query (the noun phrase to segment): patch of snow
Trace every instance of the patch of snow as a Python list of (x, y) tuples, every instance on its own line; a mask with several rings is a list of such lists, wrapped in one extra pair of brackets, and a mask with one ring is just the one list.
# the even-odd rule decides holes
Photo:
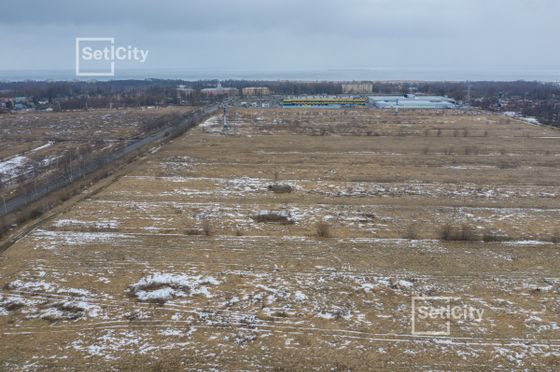
[(30, 152), (36, 152), (42, 150), (51, 146), (55, 143), (54, 141), (50, 141), (45, 144), (34, 149), (30, 150)]
[(305, 294), (300, 291), (296, 291), (294, 295), (294, 297), (295, 301), (299, 303), (304, 302), (308, 298)]
[[(95, 296), (88, 290), (77, 288), (63, 288), (45, 281), (25, 281), (18, 279), (11, 282), (7, 285), (7, 289), (13, 292), (9, 297), (0, 301), (0, 309), (19, 309), (31, 319), (37, 318), (51, 321), (68, 320), (72, 320), (84, 317), (100, 317), (102, 312), (100, 307), (90, 302), (90, 299)], [(56, 294), (53, 296), (44, 295), (50, 293)]]
[(29, 160), (28, 158), (22, 155), (17, 155), (11, 158), (0, 162), (0, 175), (3, 175), (2, 179), (7, 177), (10, 180), (16, 177), (20, 174), (26, 170), (22, 169)]
[(192, 276), (181, 274), (173, 274), (155, 273), (141, 279), (136, 283), (129, 287), (129, 291), (140, 301), (155, 302), (165, 302), (177, 297), (185, 297), (197, 295), (203, 295), (207, 297), (213, 297), (208, 289), (208, 285), (219, 285), (221, 282), (211, 276), (206, 277), (200, 276)]
[(113, 219), (107, 220), (86, 221), (71, 219), (59, 219), (54, 222), (54, 227), (65, 227), (69, 226), (84, 227), (93, 227), (99, 229), (115, 229), (119, 227), (119, 222)]

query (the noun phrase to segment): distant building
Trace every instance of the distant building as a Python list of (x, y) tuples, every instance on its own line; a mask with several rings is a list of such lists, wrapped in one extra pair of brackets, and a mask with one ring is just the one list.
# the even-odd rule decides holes
[(267, 87), (244, 87), (246, 88), (242, 88), (242, 94), (245, 96), (263, 96), (270, 95), (270, 89)]
[(342, 93), (345, 94), (371, 94), (373, 91), (373, 84), (371, 83), (346, 83), (342, 84)]
[(282, 104), (284, 108), (293, 107), (327, 108), (338, 108), (349, 107), (366, 106), (367, 100), (366, 98), (356, 97), (341, 97), (333, 96), (309, 97), (305, 97), (287, 98), (282, 100)]
[(14, 108), (14, 103), (12, 99), (10, 98), (0, 98), (0, 107), (2, 110), (2, 112), (6, 112), (11, 109)]
[(397, 96), (370, 96), (369, 100), (372, 105), (379, 108), (392, 108), (415, 109), (451, 109), (457, 107), (456, 101), (448, 97), (436, 96), (418, 96), (407, 94), (409, 95)]
[(208, 96), (230, 95), (235, 95), (238, 93), (238, 89), (234, 88), (224, 87), (222, 87), (221, 83), (218, 82), (218, 85), (214, 88), (206, 88), (201, 90), (201, 93)]
[(190, 95), (194, 93), (194, 89), (190, 88), (187, 88), (186, 85), (178, 85), (177, 88), (178, 95), (179, 94), (186, 96)]
[(178, 85), (176, 91), (177, 89), (177, 99), (180, 104), (185, 104), (187, 99), (194, 95), (194, 89), (188, 88), (184, 85)]
[(28, 97), (22, 96), (17, 96), (19, 97), (15, 97), (14, 100), (15, 103), (24, 104), (28, 102), (29, 101)]

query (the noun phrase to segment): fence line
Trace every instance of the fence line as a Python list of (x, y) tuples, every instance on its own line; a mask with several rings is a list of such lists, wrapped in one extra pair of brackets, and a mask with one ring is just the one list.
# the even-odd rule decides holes
[(81, 167), (74, 171), (67, 177), (61, 177), (56, 181), (34, 188), (34, 190), (26, 195), (19, 195), (7, 200), (2, 200), (0, 206), (0, 216), (6, 215), (22, 208), (33, 202), (37, 201), (52, 192), (58, 190), (91, 173), (98, 170), (112, 162), (119, 159), (144, 146), (167, 137), (172, 138), (177, 136), (196, 126), (204, 117), (215, 112), (219, 106), (212, 105), (191, 113), (189, 118), (187, 118), (175, 126), (167, 126), (148, 136), (131, 142), (124, 147), (108, 154), (100, 159), (95, 159), (91, 160)]

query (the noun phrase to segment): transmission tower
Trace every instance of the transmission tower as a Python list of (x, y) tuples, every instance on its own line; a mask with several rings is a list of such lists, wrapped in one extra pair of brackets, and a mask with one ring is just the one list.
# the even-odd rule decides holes
[(224, 131), (229, 129), (228, 123), (227, 120), (227, 105), (224, 105), (223, 116), (223, 129)]

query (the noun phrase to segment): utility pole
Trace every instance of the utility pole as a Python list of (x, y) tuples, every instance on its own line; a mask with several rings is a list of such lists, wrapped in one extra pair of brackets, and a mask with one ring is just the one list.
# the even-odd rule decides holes
[(229, 127), (227, 121), (227, 104), (224, 104), (223, 121), (223, 130), (225, 131), (229, 129)]

